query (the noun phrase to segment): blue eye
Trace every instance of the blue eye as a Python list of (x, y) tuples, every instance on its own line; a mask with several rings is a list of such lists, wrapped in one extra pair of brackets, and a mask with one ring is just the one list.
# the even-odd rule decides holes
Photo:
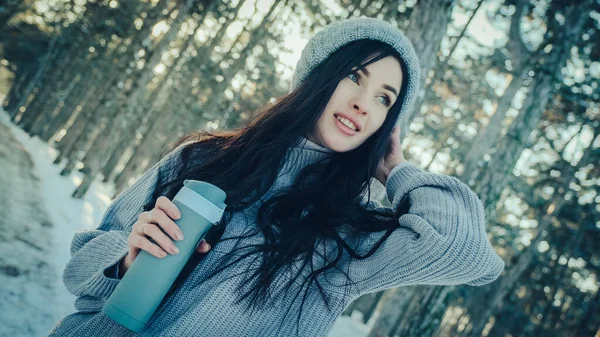
[(389, 97), (385, 95), (384, 96), (380, 96), (380, 98), (382, 98), (385, 100), (380, 100), (382, 104), (383, 104), (387, 107), (389, 106), (391, 102), (390, 101)]
[[(348, 78), (355, 83), (358, 84), (359, 79), (360, 75), (356, 72), (353, 72), (348, 75)], [(387, 95), (384, 95), (379, 97), (384, 99), (379, 101), (386, 107), (388, 107), (391, 105), (391, 101), (389, 97)]]

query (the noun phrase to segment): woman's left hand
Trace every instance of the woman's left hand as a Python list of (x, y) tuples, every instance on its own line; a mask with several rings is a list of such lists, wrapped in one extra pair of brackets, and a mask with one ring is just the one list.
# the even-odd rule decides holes
[(393, 130), (392, 134), (390, 135), (389, 146), (387, 155), (383, 158), (378, 167), (375, 177), (378, 180), (385, 186), (387, 181), (388, 176), (392, 169), (399, 164), (406, 161), (403, 154), (402, 147), (400, 140), (400, 129), (397, 125)]

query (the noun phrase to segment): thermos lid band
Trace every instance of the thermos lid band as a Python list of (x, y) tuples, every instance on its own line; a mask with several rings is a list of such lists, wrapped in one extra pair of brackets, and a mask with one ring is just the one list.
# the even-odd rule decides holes
[(224, 209), (220, 208), (200, 194), (189, 188), (184, 185), (177, 194), (175, 199), (205, 218), (209, 221), (214, 224), (220, 221), (223, 215)]

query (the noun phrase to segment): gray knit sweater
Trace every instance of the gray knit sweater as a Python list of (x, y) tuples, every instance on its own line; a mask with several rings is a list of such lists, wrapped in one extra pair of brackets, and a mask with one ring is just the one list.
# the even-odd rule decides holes
[[(149, 170), (133, 185), (117, 197), (106, 211), (98, 229), (80, 231), (75, 234), (71, 246), (71, 258), (64, 271), (63, 279), (67, 289), (77, 297), (75, 304), (76, 312), (60, 320), (49, 334), (53, 336), (278, 336), (295, 336), (297, 327), (301, 336), (326, 336), (337, 318), (351, 301), (363, 294), (397, 286), (420, 284), (439, 285), (466, 284), (476, 286), (493, 282), (504, 269), (504, 262), (495, 252), (487, 238), (482, 204), (474, 193), (464, 184), (452, 177), (424, 172), (410, 163), (402, 163), (391, 171), (385, 188), (394, 208), (407, 192), (412, 203), (409, 212), (398, 219), (399, 226), (371, 258), (359, 261), (352, 259), (345, 253), (340, 264), (354, 282), (351, 286), (344, 275), (335, 268), (321, 277), (320, 282), (330, 301), (330, 312), (314, 283), (305, 301), (299, 327), (295, 324), (302, 296), (294, 299), (297, 289), (293, 289), (266, 309), (247, 311), (244, 303), (234, 304), (238, 284), (245, 281), (244, 274), (229, 278), (255, 263), (253, 258), (241, 261), (237, 268), (229, 268), (209, 281), (199, 284), (204, 277), (235, 244), (234, 240), (217, 242), (182, 286), (153, 316), (143, 332), (136, 334), (120, 326), (101, 312), (104, 303), (119, 282), (110, 272), (128, 252), (127, 237), (145, 203), (149, 201), (157, 184), (175, 176), (181, 167), (181, 145)], [(309, 141), (290, 148), (280, 175), (266, 197), (289, 185), (304, 166), (330, 155), (329, 151)], [(253, 225), (258, 204), (242, 212), (234, 214), (222, 238), (241, 235)], [(363, 255), (384, 233), (375, 233), (350, 244)], [(375, 201), (365, 202), (365, 207), (392, 211)], [(317, 252), (332, 251), (327, 242), (317, 248)], [(273, 289), (280, 289), (288, 280), (274, 281)], [(295, 281), (295, 287), (300, 287), (303, 279), (299, 278)], [(314, 260), (315, 267), (324, 262)]]

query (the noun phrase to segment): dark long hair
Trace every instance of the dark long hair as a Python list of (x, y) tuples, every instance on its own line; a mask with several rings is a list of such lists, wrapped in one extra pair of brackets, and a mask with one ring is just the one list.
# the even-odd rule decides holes
[[(264, 235), (264, 243), (241, 247), (236, 258), (223, 264), (205, 279), (208, 280), (237, 262), (257, 254), (263, 257), (262, 264), (249, 278), (251, 289), (243, 294), (240, 285), (238, 302), (250, 297), (249, 309), (264, 306), (271, 299), (269, 287), (287, 266), (301, 259), (312, 271), (300, 288), (297, 297), (307, 283), (298, 318), (298, 327), (304, 302), (311, 284), (314, 280), (329, 310), (329, 298), (323, 291), (317, 276), (335, 267), (340, 260), (345, 249), (352, 259), (362, 260), (372, 256), (398, 225), (398, 217), (408, 211), (408, 199), (402, 201), (393, 213), (366, 209), (361, 202), (365, 196), (371, 200), (370, 182), (380, 161), (388, 153), (389, 139), (406, 93), (407, 73), (405, 64), (393, 48), (386, 44), (371, 40), (359, 40), (342, 47), (310, 73), (297, 89), (260, 110), (247, 125), (237, 130), (212, 133), (201, 131), (182, 137), (171, 149), (188, 142), (182, 153), (184, 166), (177, 178), (157, 188), (153, 199), (145, 205), (145, 210), (153, 209), (157, 197), (164, 195), (172, 199), (187, 179), (207, 181), (219, 187), (227, 193), (227, 208), (223, 220), (209, 232), (206, 239), (213, 247), (218, 242), (233, 213), (242, 211), (262, 198), (274, 183), (289, 148), (295, 145), (299, 138), (313, 132), (319, 118), (340, 81), (351, 73), (355, 67), (361, 68), (390, 55), (400, 62), (404, 77), (398, 99), (390, 109), (382, 126), (360, 146), (350, 151), (341, 153), (333, 152), (330, 157), (307, 166), (299, 173), (292, 186), (263, 202), (258, 210), (255, 231), (250, 235)], [(386, 232), (365, 255), (358, 254), (340, 235), (339, 230), (342, 226), (349, 227), (355, 235), (377, 232)], [(312, 268), (315, 245), (319, 239), (337, 243), (337, 256), (319, 269)], [(204, 256), (195, 252), (162, 303), (184, 282)], [(295, 277), (291, 277), (285, 289), (290, 289)], [(245, 235), (226, 239), (242, 239), (250, 237)], [(349, 274), (343, 273), (350, 282)]]

